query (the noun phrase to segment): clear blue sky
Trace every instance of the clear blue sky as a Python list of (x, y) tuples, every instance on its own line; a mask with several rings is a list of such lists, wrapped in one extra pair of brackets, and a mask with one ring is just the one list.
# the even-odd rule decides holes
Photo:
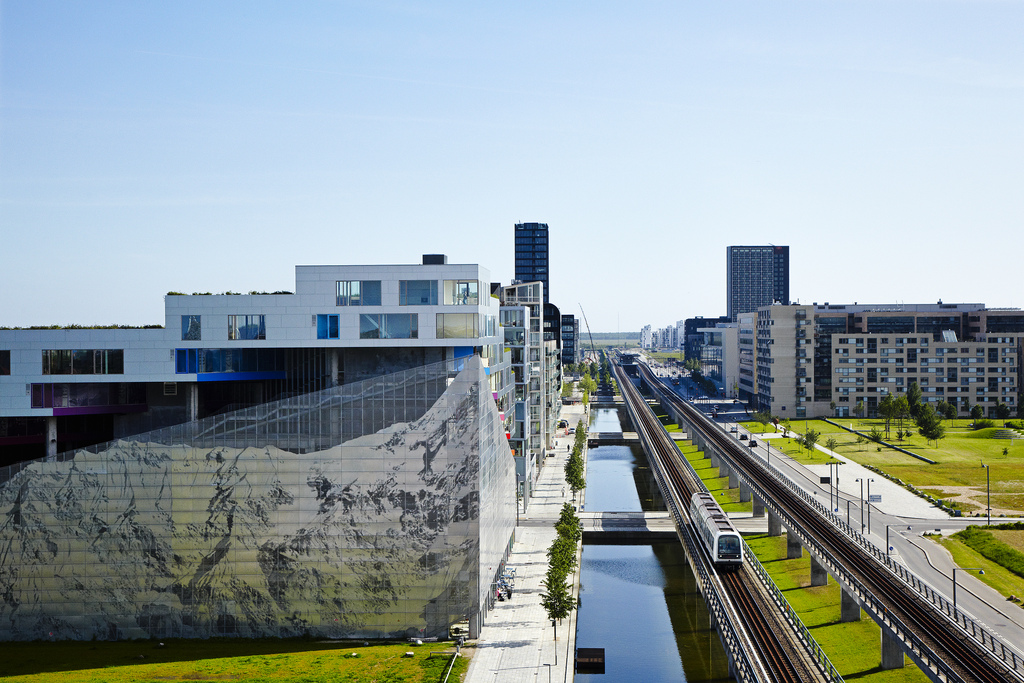
[(806, 302), (982, 301), (991, 305), (1024, 306), (1019, 273), (1024, 247), (1024, 7), (1020, 2), (517, 2), (59, 2), (3, 0), (0, 6), (0, 325), (123, 323), (161, 323), (165, 292), (292, 289), (295, 264), (418, 262), (422, 253), (445, 252), (451, 262), (481, 263), (506, 284), (513, 274), (513, 223), (547, 221), (551, 228), (551, 295), (565, 313), (585, 309), (593, 331), (629, 330), (725, 311), (725, 254), (727, 244), (790, 244), (792, 296)]

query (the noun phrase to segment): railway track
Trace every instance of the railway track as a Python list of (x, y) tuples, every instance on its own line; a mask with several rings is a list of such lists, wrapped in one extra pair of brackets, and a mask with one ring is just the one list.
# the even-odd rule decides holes
[(829, 553), (881, 604), (886, 618), (914, 635), (921, 660), (932, 667), (938, 678), (953, 683), (1006, 683), (1011, 680), (1022, 680), (1019, 674), (982, 648), (943, 614), (908, 588), (895, 574), (864, 551), (850, 538), (835, 527), (790, 488), (769, 473), (761, 461), (752, 457), (703, 413), (677, 397), (647, 369), (641, 366), (646, 381), (661, 385), (664, 394), (676, 410), (685, 415), (704, 437), (730, 458), (747, 479), (753, 482), (811, 538)]
[[(734, 610), (739, 615), (747, 641), (752, 645), (761, 664), (759, 679), (776, 683), (796, 683), (806, 680), (806, 669), (797, 664), (799, 660), (794, 647), (781, 633), (781, 629), (775, 619), (754, 599), (751, 586), (756, 582), (745, 568), (735, 573), (716, 575), (710, 558), (695, 532), (688, 530), (694, 542), (690, 545), (691, 551), (700, 554), (695, 560), (704, 563), (710, 573), (718, 579)], [(686, 511), (692, 494), (699, 490), (705, 490), (702, 483), (696, 478), (672, 441), (668, 438), (662, 425), (640, 394), (615, 366), (617, 376), (624, 397), (631, 405), (637, 431), (646, 435), (644, 441), (654, 448), (651, 457), (656, 459), (670, 490), (664, 492), (667, 501), (671, 499), (677, 510)]]

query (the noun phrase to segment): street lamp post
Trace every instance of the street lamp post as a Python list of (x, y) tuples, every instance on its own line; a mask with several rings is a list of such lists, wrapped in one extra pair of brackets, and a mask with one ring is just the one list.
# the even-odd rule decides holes
[(987, 499), (987, 525), (991, 525), (991, 507), (990, 484), (990, 465), (981, 464), (986, 470), (986, 477)]
[(955, 567), (952, 571), (952, 599), (953, 615), (955, 620), (956, 608), (956, 592), (957, 586), (956, 575), (956, 571), (977, 571), (980, 575), (984, 575), (985, 571), (981, 568), (969, 568)]
[(858, 478), (854, 480), (860, 483), (860, 492), (859, 496), (860, 506), (860, 515), (861, 531), (864, 532), (864, 522), (863, 499), (863, 492), (864, 482), (862, 478)]
[(870, 495), (870, 484), (873, 480), (873, 478), (867, 478), (867, 491), (868, 495), (867, 510), (867, 533), (870, 534), (871, 533), (870, 522), (870, 512), (871, 508)]

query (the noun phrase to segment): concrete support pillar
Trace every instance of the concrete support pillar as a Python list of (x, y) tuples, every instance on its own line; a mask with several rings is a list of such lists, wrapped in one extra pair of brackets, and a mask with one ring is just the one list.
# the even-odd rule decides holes
[(340, 365), (340, 350), (336, 350), (332, 353), (329, 353), (330, 375), (328, 386), (333, 387), (339, 384), (340, 371), (339, 373)]
[(811, 554), (810, 568), (811, 582), (811, 586), (822, 586), (827, 585), (828, 578), (828, 574), (825, 568), (820, 564), (815, 556)]
[(768, 510), (768, 536), (778, 536), (782, 534), (782, 528), (781, 519), (775, 515), (772, 511)]
[(57, 422), (56, 417), (46, 417), (46, 460), (55, 460), (57, 453)]
[(199, 396), (198, 383), (189, 383), (185, 385), (186, 397), (186, 408), (188, 421), (194, 421), (198, 419), (199, 405)]
[(749, 486), (744, 482), (740, 482), (739, 486), (740, 492), (740, 502), (747, 502), (751, 500), (751, 491)]
[(765, 517), (765, 502), (756, 496), (754, 498), (754, 517)]
[(787, 530), (787, 559), (798, 559), (802, 557), (802, 552), (803, 550), (801, 542), (792, 531)]
[(905, 664), (905, 660), (903, 647), (903, 643), (894, 637), (884, 628), (881, 630), (881, 668), (884, 670), (904, 668)]
[(862, 612), (859, 604), (854, 594), (843, 588), (841, 592), (841, 611), (840, 622), (850, 622), (862, 620)]
[(705, 452), (711, 460), (712, 467), (719, 467), (721, 461), (717, 454), (713, 451), (709, 450), (705, 450)]
[(719, 477), (730, 477), (730, 468), (725, 462), (720, 460), (719, 463)]
[(739, 485), (738, 474), (733, 470), (729, 472), (729, 488), (737, 488)]

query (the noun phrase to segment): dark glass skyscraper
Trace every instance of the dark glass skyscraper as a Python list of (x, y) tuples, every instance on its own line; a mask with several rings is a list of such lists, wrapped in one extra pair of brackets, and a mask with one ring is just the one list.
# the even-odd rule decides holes
[(515, 225), (515, 279), (524, 282), (539, 281), (543, 283), (544, 304), (549, 302), (548, 257), (548, 225), (544, 223), (521, 223)]
[(727, 313), (730, 320), (735, 322), (739, 313), (753, 312), (762, 306), (778, 302), (789, 306), (789, 246), (729, 246), (727, 253), (727, 290), (728, 294)]

